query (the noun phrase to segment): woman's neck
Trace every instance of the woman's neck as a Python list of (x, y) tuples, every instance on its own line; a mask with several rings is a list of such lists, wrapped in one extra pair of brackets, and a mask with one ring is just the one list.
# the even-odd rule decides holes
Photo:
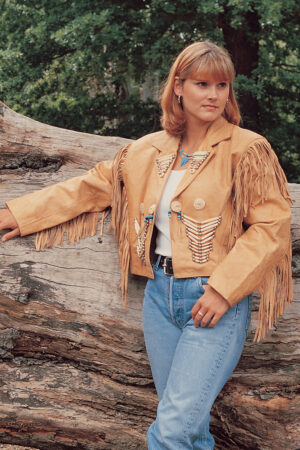
[(186, 153), (190, 154), (196, 152), (199, 148), (205, 137), (208, 129), (211, 123), (207, 121), (204, 125), (195, 127), (196, 126), (189, 126), (187, 123), (186, 131), (184, 134), (182, 142), (182, 147)]

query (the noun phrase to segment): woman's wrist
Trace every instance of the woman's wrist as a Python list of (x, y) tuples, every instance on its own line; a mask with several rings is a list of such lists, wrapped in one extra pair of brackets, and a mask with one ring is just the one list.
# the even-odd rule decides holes
[(212, 287), (211, 285), (207, 284), (206, 287), (205, 291), (207, 292), (211, 292), (213, 294), (217, 296), (222, 300), (226, 302), (229, 307), (230, 307), (230, 305), (228, 301), (227, 301), (225, 297)]

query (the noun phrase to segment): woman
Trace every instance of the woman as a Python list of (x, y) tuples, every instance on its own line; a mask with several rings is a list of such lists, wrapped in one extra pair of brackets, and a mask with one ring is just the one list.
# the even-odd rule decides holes
[(37, 248), (61, 242), (65, 230), (76, 239), (82, 235), (82, 223), (91, 224), (95, 213), (112, 206), (112, 221), (119, 244), (122, 273), (122, 294), (126, 297), (127, 275), (129, 264), (133, 273), (148, 277), (143, 308), (143, 323), (146, 346), (159, 399), (156, 419), (147, 432), (148, 449), (213, 449), (214, 441), (209, 431), (209, 414), (214, 401), (239, 360), (247, 334), (251, 311), (251, 293), (258, 288), (261, 294), (258, 328), (254, 340), (261, 340), (291, 298), (290, 200), (286, 179), (275, 155), (266, 139), (255, 133), (238, 127), (240, 116), (233, 90), (234, 69), (227, 51), (211, 43), (197, 42), (184, 49), (173, 64), (162, 95), (162, 121), (163, 131), (146, 136), (120, 150), (113, 161), (101, 162), (86, 174), (7, 203), (8, 209), (0, 213), (0, 229), (11, 228), (3, 237), (3, 241), (15, 236), (38, 232)]

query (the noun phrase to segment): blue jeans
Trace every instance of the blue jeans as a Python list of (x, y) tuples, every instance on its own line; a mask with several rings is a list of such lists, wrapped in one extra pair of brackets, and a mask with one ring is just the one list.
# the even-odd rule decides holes
[(204, 292), (203, 285), (207, 283), (208, 277), (200, 277), (180, 279), (165, 275), (157, 262), (154, 267), (155, 280), (148, 279), (145, 291), (143, 310), (143, 325), (146, 347), (159, 400), (156, 419), (147, 432), (148, 450), (168, 449), (173, 450), (197, 449), (206, 450), (214, 448), (214, 440), (209, 431), (210, 410), (217, 396), (232, 373), (240, 358), (244, 345), (250, 321), (252, 301), (251, 295), (244, 298), (225, 313), (215, 327), (195, 327), (192, 319), (191, 310), (196, 301)]

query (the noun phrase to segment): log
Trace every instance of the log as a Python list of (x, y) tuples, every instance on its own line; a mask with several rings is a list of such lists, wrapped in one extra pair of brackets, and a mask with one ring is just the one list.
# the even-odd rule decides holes
[[(144, 346), (141, 321), (142, 300), (145, 278), (130, 276), (127, 310), (121, 305), (119, 288), (120, 278), (117, 247), (109, 227), (110, 219), (106, 218), (102, 238), (97, 235), (74, 244), (69, 244), (42, 252), (35, 252), (33, 236), (15, 239), (1, 245), (0, 281), (1, 285), (0, 304), (0, 442), (42, 449), (146, 449), (145, 433), (156, 415), (157, 399)], [(294, 200), (292, 226), (294, 254), (293, 264), (294, 286), (294, 301), (263, 342), (255, 345), (252, 341), (257, 315), (257, 300), (254, 305), (251, 325), (244, 353), (235, 371), (218, 398), (212, 412), (212, 431), (216, 440), (216, 449), (232, 449), (295, 450), (300, 448), (299, 362), (300, 272), (300, 185), (290, 184), (291, 194)], [(10, 199), (82, 173), (99, 161), (112, 158), (116, 150), (129, 140), (121, 138), (98, 136), (61, 129), (40, 123), (16, 113), (0, 102), (0, 185), (1, 207)]]

